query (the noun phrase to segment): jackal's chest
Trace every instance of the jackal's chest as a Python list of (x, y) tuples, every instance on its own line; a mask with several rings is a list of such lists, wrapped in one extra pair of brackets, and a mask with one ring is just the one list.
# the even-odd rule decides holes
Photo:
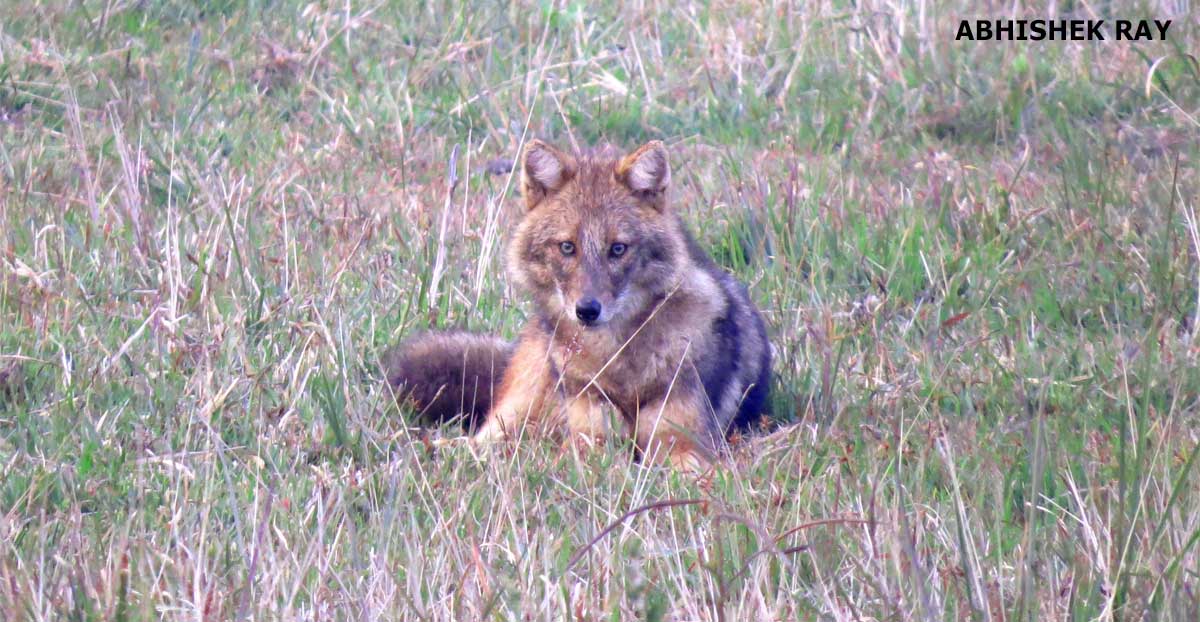
[(636, 411), (639, 406), (658, 399), (665, 395), (672, 385), (694, 371), (690, 361), (688, 340), (682, 335), (637, 335), (631, 338), (617, 340), (605, 335), (589, 335), (583, 334), (557, 343), (552, 355), (565, 392), (571, 394), (587, 391), (600, 393), (603, 400), (612, 402), (624, 411)]

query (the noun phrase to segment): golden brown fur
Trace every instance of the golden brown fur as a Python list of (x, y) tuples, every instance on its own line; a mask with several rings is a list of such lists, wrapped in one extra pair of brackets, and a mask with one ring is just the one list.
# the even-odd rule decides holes
[[(634, 439), (643, 456), (691, 468), (700, 467), (715, 455), (732, 424), (759, 417), (765, 411), (771, 358), (762, 319), (741, 284), (714, 264), (693, 241), (666, 200), (670, 174), (665, 147), (656, 140), (623, 157), (610, 148), (569, 155), (536, 140), (525, 148), (521, 173), (526, 213), (509, 244), (507, 263), (510, 277), (531, 296), (536, 314), (522, 332), (502, 373), (486, 418), (474, 437), (480, 440), (511, 438), (527, 433), (564, 432), (574, 438), (597, 439), (613, 434)], [(440, 338), (434, 336), (409, 342), (396, 356), (404, 381), (418, 407), (436, 407), (429, 384), (440, 380), (444, 390), (463, 390), (467, 384), (449, 382), (452, 377), (483, 379), (478, 366), (454, 366), (458, 350), (427, 345)], [(494, 361), (504, 350), (494, 342), (486, 349)]]

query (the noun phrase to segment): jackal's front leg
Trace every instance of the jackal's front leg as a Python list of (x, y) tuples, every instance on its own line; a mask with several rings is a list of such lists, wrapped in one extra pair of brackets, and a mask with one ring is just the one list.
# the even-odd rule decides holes
[(532, 327), (524, 331), (509, 363), (497, 392), (497, 397), (485, 421), (472, 438), (477, 441), (487, 442), (518, 437), (529, 426), (540, 426), (547, 406), (547, 401), (553, 394), (555, 380), (549, 357), (549, 340)]
[(602, 397), (585, 392), (568, 400), (565, 410), (565, 425), (568, 441), (578, 446), (592, 447), (602, 443), (613, 434), (619, 437), (628, 438), (629, 428), (618, 412)]
[(697, 472), (705, 470), (716, 456), (719, 438), (716, 421), (703, 398), (699, 387), (676, 386), (667, 397), (648, 403), (640, 408), (636, 423), (636, 440), (644, 460), (652, 462), (666, 462), (679, 469)]

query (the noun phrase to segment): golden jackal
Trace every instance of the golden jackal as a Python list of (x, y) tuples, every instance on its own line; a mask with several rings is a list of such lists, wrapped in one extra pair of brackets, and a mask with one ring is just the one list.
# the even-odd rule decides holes
[(688, 233), (666, 199), (670, 173), (665, 145), (655, 140), (624, 156), (607, 147), (572, 155), (537, 140), (526, 145), (521, 164), (521, 186), (526, 212), (506, 250), (509, 276), (534, 299), (534, 313), (514, 346), (500, 339), (463, 333), (433, 333), (408, 340), (390, 354), (386, 373), (397, 393), (434, 420), (466, 414), (478, 440), (509, 438), (531, 431), (564, 432), (574, 439), (596, 440), (610, 434), (632, 436), (643, 458), (665, 460), (685, 468), (699, 468), (715, 455), (732, 426), (757, 420), (765, 411), (772, 363), (764, 323), (743, 285), (713, 263)]

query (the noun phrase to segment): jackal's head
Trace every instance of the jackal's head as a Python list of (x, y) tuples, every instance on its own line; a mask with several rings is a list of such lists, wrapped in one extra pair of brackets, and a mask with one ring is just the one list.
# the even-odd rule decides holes
[(660, 141), (653, 141), (624, 156), (610, 149), (571, 155), (535, 139), (525, 147), (521, 165), (521, 181), (526, 213), (510, 244), (507, 262), (511, 276), (533, 294), (540, 312), (591, 327), (644, 319), (644, 312), (675, 286), (687, 258), (686, 242), (678, 220), (669, 210), (666, 195), (670, 174), (666, 149)]

